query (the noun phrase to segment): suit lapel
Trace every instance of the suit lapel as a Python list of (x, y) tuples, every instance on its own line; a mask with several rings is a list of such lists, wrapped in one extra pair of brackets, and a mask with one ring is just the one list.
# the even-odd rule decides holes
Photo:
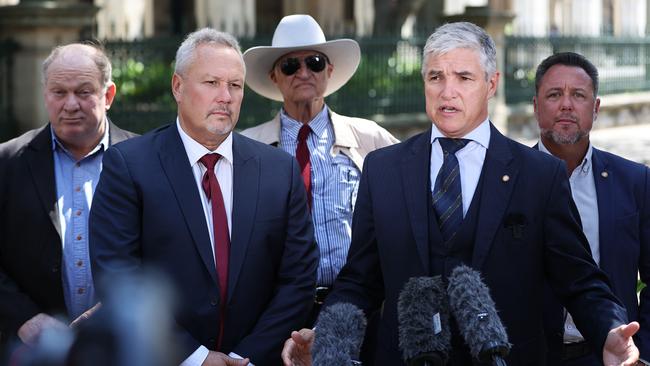
[[(157, 147), (162, 167), (172, 187), (195, 245), (206, 268), (209, 272), (216, 286), (218, 285), (216, 269), (208, 231), (199, 194), (187, 155), (175, 123), (161, 133), (160, 143)], [(186, 243), (178, 243), (183, 246)]]
[(35, 137), (26, 151), (25, 156), (33, 181), (44, 209), (50, 219), (60, 238), (62, 237), (59, 215), (58, 202), (56, 196), (56, 184), (54, 170), (54, 163), (50, 125), (48, 124)]
[(430, 157), (430, 140), (431, 132), (421, 134), (413, 143), (410, 147), (410, 150), (403, 159), (401, 164), (402, 172), (401, 172), (403, 187), (408, 214), (413, 236), (415, 240), (421, 263), (425, 273), (429, 273), (429, 266), (428, 205), (430, 201), (428, 188)]
[(519, 169), (512, 162), (513, 158), (508, 141), (495, 127), (491, 125), (491, 137), (484, 161), (483, 174), (483, 184), (476, 231), (476, 236), (472, 262), (473, 268), (481, 268), (492, 244), (495, 235), (501, 224), (503, 216), (508, 205), (517, 180)]
[[(610, 268), (609, 258), (616, 258), (615, 246), (611, 245), (617, 241), (613, 236), (614, 230), (613, 226), (615, 221), (614, 198), (613, 182), (615, 178), (609, 170), (607, 158), (598, 150), (593, 147), (592, 154), (592, 170), (596, 190), (597, 198), (599, 222), (599, 238), (600, 262), (599, 266), (606, 271)], [(602, 173), (607, 172), (607, 174)]]
[(250, 143), (237, 134), (233, 132), (233, 188), (232, 227), (231, 246), (230, 250), (228, 298), (230, 298), (236, 286), (238, 277), (244, 261), (254, 223), (259, 192), (260, 172), (260, 165), (259, 158), (248, 148)]

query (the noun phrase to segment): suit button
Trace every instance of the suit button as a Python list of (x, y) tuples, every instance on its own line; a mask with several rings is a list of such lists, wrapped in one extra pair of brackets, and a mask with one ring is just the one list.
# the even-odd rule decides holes
[(212, 338), (210, 339), (209, 340), (209, 344), (217, 346), (216, 345), (216, 339)]
[(211, 299), (210, 305), (211, 304), (213, 306), (217, 306), (218, 304), (218, 303), (217, 299)]
[(58, 271), (60, 270), (58, 266), (54, 266), (51, 268), (51, 272), (54, 273), (60, 272)]

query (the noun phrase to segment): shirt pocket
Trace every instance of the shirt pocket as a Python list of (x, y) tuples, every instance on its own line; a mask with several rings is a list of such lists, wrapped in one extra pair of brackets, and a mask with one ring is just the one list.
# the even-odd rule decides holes
[(345, 213), (350, 213), (354, 210), (354, 206), (356, 202), (360, 177), (360, 173), (353, 165), (337, 165), (338, 191), (338, 201), (336, 205), (337, 209)]

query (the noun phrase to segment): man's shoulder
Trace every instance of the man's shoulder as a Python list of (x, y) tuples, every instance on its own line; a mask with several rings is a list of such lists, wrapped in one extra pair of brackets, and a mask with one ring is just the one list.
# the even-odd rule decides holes
[(156, 146), (155, 142), (161, 138), (165, 133), (169, 132), (169, 128), (177, 126), (173, 123), (159, 127), (142, 135), (135, 134), (122, 129), (121, 131), (127, 138), (112, 146), (122, 151), (141, 151), (154, 148)]
[(233, 147), (241, 150), (249, 154), (257, 155), (265, 159), (280, 159), (284, 160), (294, 158), (283, 150), (260, 141), (252, 137), (247, 136), (242, 133), (233, 132)]
[(626, 172), (635, 172), (646, 173), (650, 168), (645, 165), (628, 159), (610, 152), (594, 148), (593, 147), (593, 159), (599, 159), (602, 163), (606, 164), (613, 169), (617, 169)]
[(42, 135), (49, 133), (48, 124), (46, 125), (26, 132), (19, 136), (2, 143), (0, 143), (0, 158), (8, 158), (20, 154), (21, 151), (38, 137), (49, 140), (48, 136)]
[(256, 126), (245, 129), (239, 133), (240, 134), (251, 139), (261, 142), (265, 144), (269, 144), (275, 142), (279, 139), (280, 131), (279, 133), (280, 127), (279, 120), (276, 116), (276, 118), (272, 119)]
[(345, 128), (350, 130), (359, 139), (369, 138), (376, 139), (385, 139), (389, 144), (393, 144), (399, 142), (390, 132), (373, 120), (357, 117), (346, 116), (338, 114), (330, 110), (332, 124), (335, 125), (335, 129)]

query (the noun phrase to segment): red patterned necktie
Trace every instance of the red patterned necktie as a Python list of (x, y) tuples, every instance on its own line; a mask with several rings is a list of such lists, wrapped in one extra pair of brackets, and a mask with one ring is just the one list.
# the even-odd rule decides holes
[(307, 144), (307, 139), (311, 130), (308, 124), (303, 124), (299, 131), (298, 138), (298, 144), (296, 150), (296, 158), (299, 163), (301, 174), (305, 187), (307, 194), (308, 204), (311, 209), (312, 198), (311, 187), (311, 170), (310, 155), (309, 150)]
[(219, 349), (223, 333), (223, 325), (225, 321), (225, 305), (227, 301), (228, 269), (228, 264), (230, 248), (230, 240), (226, 212), (222, 193), (214, 171), (214, 167), (222, 155), (216, 154), (206, 154), (199, 160), (207, 169), (202, 179), (202, 185), (203, 189), (211, 203), (214, 241), (214, 249), (221, 299), (220, 303), (221, 319), (220, 324), (219, 339), (217, 343)]

